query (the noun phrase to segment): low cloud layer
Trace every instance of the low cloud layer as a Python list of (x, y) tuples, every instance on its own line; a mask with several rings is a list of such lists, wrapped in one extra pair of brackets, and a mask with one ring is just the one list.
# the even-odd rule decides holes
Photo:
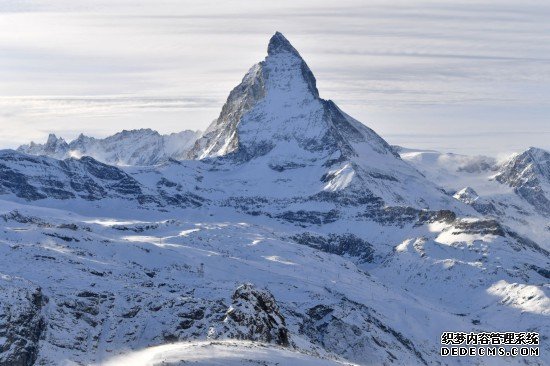
[(216, 117), (227, 94), (251, 65), (264, 57), (268, 39), (275, 30), (281, 30), (303, 55), (317, 77), (322, 97), (335, 100), (344, 110), (376, 130), (391, 143), (456, 152), (495, 153), (520, 150), (532, 145), (550, 149), (550, 26), (547, 22), (550, 6), (541, 2), (485, 1), (411, 2), (361, 1), (286, 1), (272, 2), (232, 1), (225, 2), (207, 1), (186, 2), (163, 0), (153, 2), (64, 0), (55, 1), (1, 1), (0, 9), (0, 147), (13, 147), (30, 140), (43, 140), (50, 131), (70, 139), (81, 132), (102, 137), (122, 129), (150, 127), (164, 133), (190, 129), (203, 129)]

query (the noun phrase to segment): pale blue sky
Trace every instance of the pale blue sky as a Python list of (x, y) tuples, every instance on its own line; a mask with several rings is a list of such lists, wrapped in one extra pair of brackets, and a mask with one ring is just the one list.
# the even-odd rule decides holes
[(0, 147), (13, 147), (31, 140), (42, 141), (51, 131), (70, 140), (81, 132), (95, 136), (105, 136), (123, 129), (150, 127), (164, 133), (190, 129), (204, 129), (217, 115), (230, 89), (237, 84), (250, 66), (264, 58), (269, 37), (277, 30), (283, 32), (307, 61), (317, 78), (321, 97), (335, 101), (347, 112), (378, 132), (392, 144), (457, 152), (495, 154), (516, 151), (532, 146), (550, 149), (550, 3), (542, 1), (391, 1), (342, 0), (337, 2), (321, 0), (238, 1), (112, 0), (2, 0), (0, 6)]

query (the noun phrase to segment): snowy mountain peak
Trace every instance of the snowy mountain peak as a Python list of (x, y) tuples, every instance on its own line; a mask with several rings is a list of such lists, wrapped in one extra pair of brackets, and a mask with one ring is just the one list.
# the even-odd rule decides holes
[(515, 155), (502, 165), (498, 174), (494, 177), (498, 181), (509, 185), (512, 187), (518, 187), (526, 183), (531, 182), (536, 179), (550, 183), (550, 153), (540, 148), (531, 147), (520, 154)]
[[(367, 195), (374, 194), (388, 204), (427, 207), (429, 201), (448, 204), (451, 198), (443, 194), (431, 183), (426, 184), (424, 177), (408, 164), (404, 163), (387, 142), (373, 131), (341, 110), (333, 101), (320, 99), (313, 73), (296, 50), (281, 33), (277, 33), (270, 39), (267, 58), (250, 69), (239, 85), (232, 90), (217, 120), (212, 123), (190, 152), (190, 159), (208, 159), (220, 164), (247, 164), (250, 168), (242, 168), (259, 179), (257, 186), (264, 188), (273, 183), (277, 188), (290, 194), (312, 194), (348, 190), (355, 190)], [(281, 187), (283, 181), (288, 186), (286, 190)], [(252, 190), (250, 180), (247, 195)], [(300, 188), (294, 183), (301, 181)]]
[(469, 203), (473, 202), (480, 197), (477, 193), (473, 188), (469, 187), (466, 187), (456, 193), (453, 197), (462, 201)]
[[(307, 89), (315, 98), (319, 98), (319, 93), (317, 89), (315, 77), (299, 53), (281, 33), (277, 32), (272, 37), (268, 45), (268, 55), (263, 63), (266, 68), (267, 76), (270, 79), (271, 74), (275, 74), (279, 80), (290, 80), (294, 79), (305, 82)], [(286, 85), (282, 84), (275, 84), (279, 87), (290, 86), (291, 84)]]
[[(190, 159), (200, 159), (225, 155), (239, 151), (239, 158), (249, 159), (253, 155), (262, 154), (272, 149), (272, 144), (266, 140), (292, 139), (292, 134), (314, 133), (320, 130), (311, 125), (307, 126), (308, 121), (319, 120), (324, 113), (314, 75), (298, 52), (282, 34), (277, 31), (268, 44), (268, 54), (265, 60), (251, 67), (242, 80), (230, 93), (217, 120), (210, 125), (203, 136), (195, 144), (189, 155)], [(257, 140), (247, 147), (245, 135)], [(318, 117), (309, 117), (314, 112)]]
[(543, 149), (535, 147), (529, 147), (524, 153), (524, 154), (528, 154), (534, 158), (535, 159), (545, 159), (547, 160), (550, 154), (549, 152)]
[(530, 203), (540, 212), (550, 216), (550, 153), (540, 148), (531, 147), (520, 154), (515, 155), (502, 165), (494, 178), (497, 181), (513, 188), (516, 193)]
[(268, 55), (273, 55), (279, 53), (291, 53), (297, 56), (299, 56), (298, 52), (284, 36), (283, 34), (277, 31), (271, 38), (268, 45)]
[(65, 153), (68, 149), (69, 147), (67, 143), (63, 138), (59, 138), (54, 134), (49, 134), (48, 139), (45, 146), (45, 151), (55, 155), (59, 155)]
[(46, 144), (50, 146), (54, 146), (58, 144), (58, 143), (62, 143), (65, 142), (63, 138), (59, 138), (54, 134), (49, 134)]
[(33, 155), (45, 155), (59, 159), (64, 158), (67, 154), (69, 150), (69, 146), (66, 141), (62, 138), (58, 138), (55, 134), (49, 134), (48, 138), (45, 144), (39, 144), (32, 142), (28, 145), (26, 145), (19, 147), (18, 151), (27, 153)]

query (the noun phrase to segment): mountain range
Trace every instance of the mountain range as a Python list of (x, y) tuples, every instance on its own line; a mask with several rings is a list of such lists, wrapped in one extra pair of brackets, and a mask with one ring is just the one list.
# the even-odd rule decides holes
[(0, 305), (0, 365), (111, 364), (148, 356), (153, 364), (185, 364), (185, 357), (212, 365), (236, 349), (266, 364), (353, 364), (366, 365), (459, 364), (549, 364), (550, 346), (542, 340), (539, 357), (468, 358), (439, 356), (440, 338), (444, 331), (476, 332), (533, 331), (544, 337), (550, 333), (550, 203), (550, 153), (534, 147), (501, 163), (490, 157), (473, 157), (392, 146), (371, 129), (342, 111), (334, 102), (321, 98), (311, 69), (287, 39), (278, 31), (269, 41), (266, 59), (253, 66), (229, 95), (218, 118), (202, 133), (189, 131), (163, 136), (152, 130), (124, 131), (101, 140), (82, 135), (69, 143), (51, 134), (45, 145), (31, 143), (16, 150), (0, 150)]
[(150, 129), (141, 129), (139, 130), (123, 131), (114, 135), (101, 139), (86, 136), (82, 134), (76, 139), (68, 143), (63, 138), (59, 138), (53, 134), (50, 134), (45, 144), (37, 144), (33, 142), (27, 145), (20, 146), (17, 151), (32, 155), (41, 155), (59, 159), (64, 159), (72, 157), (79, 158), (83, 156), (89, 156), (104, 163), (123, 166), (130, 165), (153, 165), (169, 159), (182, 159), (186, 157), (196, 139), (200, 136), (200, 132), (188, 130), (168, 135), (161, 135), (157, 132)]

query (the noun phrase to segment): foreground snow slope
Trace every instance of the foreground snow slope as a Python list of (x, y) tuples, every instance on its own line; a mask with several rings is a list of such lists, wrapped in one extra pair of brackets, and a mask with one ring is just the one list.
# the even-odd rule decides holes
[(190, 364), (200, 366), (246, 366), (261, 365), (270, 366), (285, 365), (308, 366), (325, 366), (348, 365), (352, 364), (320, 358), (289, 350), (250, 342), (222, 341), (210, 342), (178, 343), (149, 348), (118, 357), (103, 363), (104, 366), (130, 365), (137, 366), (172, 365), (174, 366)]
[[(550, 306), (548, 233), (531, 234), (528, 226), (512, 227), (513, 216), (498, 216), (503, 205), (479, 201), (473, 190), (444, 191), (402, 158), (377, 134), (345, 114), (331, 102), (319, 98), (312, 73), (297, 52), (279, 32), (270, 41), (267, 59), (253, 68), (231, 94), (218, 119), (190, 151), (202, 160), (168, 160), (153, 166), (114, 167), (89, 158), (59, 160), (12, 151), (0, 151), (0, 365), (102, 364), (121, 354), (179, 342), (192, 342), (188, 347), (197, 347), (198, 340), (218, 350), (213, 341), (244, 340), (287, 349), (270, 352), (278, 357), (307, 353), (314, 357), (364, 365), (451, 364), (455, 365), (550, 364), (550, 345), (543, 340), (539, 358), (440, 358), (439, 340), (443, 331), (538, 331), (542, 336), (550, 334), (549, 316)], [(489, 181), (533, 211), (538, 209), (505, 184)], [(509, 182), (533, 182), (529, 173)]]
[[(10, 327), (16, 324), (31, 354), (35, 351), (41, 364), (58, 364), (59, 360), (87, 362), (98, 362), (120, 352), (182, 340), (224, 338), (224, 334), (250, 334), (237, 329), (260, 329), (261, 318), (245, 322), (227, 333), (215, 331), (223, 328), (229, 307), (237, 305), (230, 298), (237, 287), (250, 281), (259, 289), (268, 289), (278, 304), (291, 340), (291, 347), (318, 354), (344, 358), (358, 364), (379, 364), (387, 362), (406, 365), (438, 362), (438, 342), (441, 332), (451, 329), (461, 331), (536, 330), (543, 334), (548, 333), (549, 289), (547, 284), (548, 253), (535, 246), (517, 241), (492, 222), (435, 222), (426, 226), (364, 222), (360, 226), (344, 219), (330, 225), (292, 225), (267, 218), (239, 214), (228, 208), (176, 209), (164, 213), (146, 210), (118, 212), (116, 216), (88, 217), (77, 213), (2, 202), (3, 209), (0, 234), (2, 266), (1, 288), (23, 294), (27, 305), (21, 306), (17, 296), (3, 303), (8, 313), (21, 312), (10, 321)], [(526, 359), (531, 362), (547, 363), (548, 345), (542, 344), (541, 359)], [(81, 202), (80, 211), (91, 212), (92, 208)], [(516, 359), (500, 360), (492, 364), (515, 363)], [(344, 227), (348, 236), (336, 236)], [(13, 344), (15, 354), (21, 355), (22, 351)], [(250, 336), (263, 337), (253, 330)]]

